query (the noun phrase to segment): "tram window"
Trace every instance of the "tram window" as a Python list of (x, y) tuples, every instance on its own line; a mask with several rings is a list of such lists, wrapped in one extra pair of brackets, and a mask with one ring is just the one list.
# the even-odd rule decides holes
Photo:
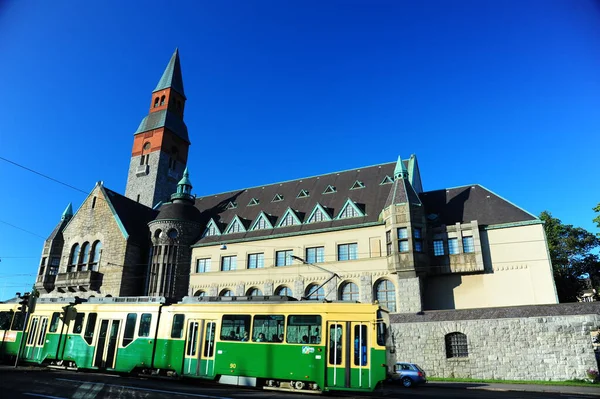
[(212, 357), (214, 352), (214, 346), (216, 326), (216, 323), (212, 322), (211, 322), (207, 324), (205, 341), (204, 345), (204, 357)]
[(92, 344), (93, 336), (94, 331), (97, 318), (97, 313), (90, 313), (88, 317), (88, 319), (85, 331), (84, 336), (85, 341), (89, 344)]
[(183, 327), (184, 325), (185, 315), (183, 314), (174, 314), (173, 319), (171, 334), (171, 338), (182, 338)]
[(367, 363), (367, 325), (354, 325), (354, 365), (358, 365), (365, 366)]
[(75, 334), (79, 334), (82, 332), (83, 328), (83, 324), (85, 316), (85, 313), (77, 313), (75, 319), (73, 329), (73, 333)]
[(385, 346), (388, 332), (387, 331), (387, 327), (383, 319), (383, 316), (381, 310), (377, 310), (377, 344), (381, 346)]
[(148, 337), (150, 334), (150, 330), (152, 315), (150, 314), (142, 314), (138, 331), (138, 337)]
[(11, 330), (16, 331), (22, 331), (24, 326), (25, 314), (20, 312), (14, 314)]
[(319, 344), (321, 341), (321, 324), (322, 320), (320, 315), (290, 315), (288, 318), (288, 323), (286, 335), (286, 342), (289, 343), (312, 344)]
[(28, 338), (26, 344), (31, 346), (34, 342), (36, 333), (37, 333), (37, 328), (39, 319), (37, 317), (33, 319), (31, 323)]
[(342, 348), (343, 340), (342, 342), (343, 333), (343, 329), (341, 324), (330, 324), (329, 359), (329, 363), (338, 365), (342, 364)]
[(122, 346), (125, 347), (130, 344), (133, 340), (133, 338), (135, 330), (135, 326), (137, 319), (137, 314), (135, 313), (129, 313), (127, 316), (124, 332)]
[(41, 323), (40, 332), (37, 345), (39, 346), (43, 346), (45, 342), (46, 330), (48, 321), (48, 317), (44, 317), (42, 318), (41, 319)]
[(256, 342), (282, 342), (285, 325), (285, 319), (283, 315), (255, 315), (254, 319), (252, 335), (252, 340)]
[(58, 330), (58, 325), (60, 314), (59, 312), (54, 312), (52, 315), (49, 331), (50, 332), (54, 333), (55, 332)]
[[(250, 331), (250, 325), (251, 315), (224, 315), (222, 319), (221, 332), (221, 340), (228, 341), (241, 341), (244, 337), (248, 335)], [(244, 340), (247, 341), (247, 338)]]
[(9, 330), (12, 319), (12, 312), (6, 311), (2, 311), (4, 312), (0, 312), (0, 330)]

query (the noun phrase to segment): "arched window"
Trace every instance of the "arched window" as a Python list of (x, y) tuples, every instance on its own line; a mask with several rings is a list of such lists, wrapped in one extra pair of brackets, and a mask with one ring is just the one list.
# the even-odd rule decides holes
[(232, 291), (228, 289), (223, 289), (225, 290), (222, 290), (219, 296), (225, 297), (229, 297), (234, 296)]
[(165, 100), (165, 96), (163, 95), (160, 100), (160, 104), (161, 106), (164, 105)]
[(79, 270), (83, 271), (87, 270), (87, 264), (89, 260), (90, 248), (89, 242), (85, 242), (81, 247), (79, 265), (80, 265)]
[(355, 283), (351, 282), (347, 282), (343, 284), (342, 285), (340, 291), (340, 299), (346, 301), (358, 301), (359, 299), (359, 291), (358, 287)]
[(71, 253), (70, 260), (67, 272), (72, 272), (76, 271), (76, 267), (79, 257), (80, 250), (80, 246), (77, 242), (72, 248)]
[(325, 298), (325, 293), (323, 287), (319, 288), (319, 284), (310, 284), (306, 289), (305, 293), (305, 297), (309, 299), (316, 300), (324, 300)]
[(445, 337), (446, 353), (447, 358), (468, 357), (468, 348), (467, 337), (465, 334), (458, 332), (448, 333)]
[(90, 270), (97, 271), (98, 271), (98, 264), (99, 262), (102, 249), (102, 243), (99, 241), (95, 241), (92, 246), (90, 262)]
[(390, 312), (396, 312), (396, 307), (395, 288), (392, 282), (384, 279), (376, 283), (375, 288), (375, 297), (381, 305), (385, 306)]
[(292, 290), (288, 287), (284, 286), (281, 286), (277, 288), (275, 292), (275, 295), (284, 296), (293, 296), (293, 294)]
[(255, 287), (248, 289), (246, 296), (262, 296), (263, 294), (261, 290)]
[(148, 142), (146, 142), (143, 146), (142, 150), (142, 154), (140, 158), (140, 165), (144, 165), (148, 164), (149, 158), (149, 157), (148, 153), (151, 147), (151, 144)]
[(206, 296), (206, 292), (202, 290), (199, 290), (193, 295), (197, 297), (202, 297)]
[(154, 107), (157, 107), (159, 103), (159, 97), (156, 97), (154, 103)]

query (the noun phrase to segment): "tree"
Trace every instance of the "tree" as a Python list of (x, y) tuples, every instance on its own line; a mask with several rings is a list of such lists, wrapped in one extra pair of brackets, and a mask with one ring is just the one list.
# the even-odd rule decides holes
[[(594, 211), (599, 214), (599, 215), (594, 218), (593, 220), (594, 224), (595, 222), (597, 226), (600, 230), (600, 203), (599, 202), (597, 206), (593, 208)], [(597, 234), (600, 236), (600, 233)]]
[(596, 289), (600, 288), (600, 256), (591, 252), (600, 245), (600, 238), (582, 228), (563, 224), (560, 219), (552, 217), (551, 212), (545, 211), (540, 214), (540, 218), (544, 223), (557, 291), (560, 302), (577, 302), (577, 294), (582, 290), (582, 277), (589, 276), (592, 286)]

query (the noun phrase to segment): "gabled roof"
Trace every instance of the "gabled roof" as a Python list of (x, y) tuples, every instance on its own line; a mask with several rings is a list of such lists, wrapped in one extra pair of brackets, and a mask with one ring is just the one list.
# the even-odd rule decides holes
[(118, 223), (120, 223), (125, 232), (128, 236), (128, 241), (137, 243), (147, 245), (149, 232), (148, 223), (154, 219), (159, 212), (119, 194), (101, 185), (101, 190), (104, 190), (105, 196), (114, 212)]
[(182, 118), (166, 109), (149, 113), (142, 121), (139, 126), (134, 135), (163, 127), (169, 130), (188, 143), (190, 143), (188, 133), (187, 127)]
[(446, 189), (424, 192), (419, 195), (425, 208), (427, 217), (432, 223), (449, 225), (477, 220), (481, 226), (529, 221), (536, 221), (538, 218), (480, 185), (477, 184)]
[(153, 92), (170, 88), (176, 91), (180, 94), (185, 98), (182, 76), (179, 57), (178, 49), (176, 49), (163, 73), (161, 78)]

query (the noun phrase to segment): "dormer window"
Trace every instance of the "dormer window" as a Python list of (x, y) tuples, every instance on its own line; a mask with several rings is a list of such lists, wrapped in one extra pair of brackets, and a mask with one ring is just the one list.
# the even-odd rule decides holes
[(228, 208), (228, 210), (237, 208), (237, 203), (233, 201), (230, 201), (226, 207), (227, 210)]
[(301, 222), (298, 217), (295, 213), (291, 208), (288, 208), (286, 212), (285, 212), (277, 226), (278, 227), (283, 227), (301, 224)]
[(352, 186), (351, 186), (350, 190), (353, 190), (365, 188), (365, 186), (363, 182), (362, 181), (356, 180)]
[(387, 174), (383, 179), (381, 183), (379, 184), (382, 185), (389, 184), (393, 183), (393, 179), (389, 176)]
[(272, 202), (278, 202), (283, 201), (284, 197), (282, 195), (278, 194), (276, 194), (272, 200)]
[(335, 187), (329, 184), (323, 193), (324, 194), (331, 194), (336, 192), (337, 191)]
[(255, 206), (259, 204), (259, 200), (255, 198), (252, 198), (249, 203), (248, 206)]
[(305, 198), (309, 197), (309, 193), (308, 191), (303, 189), (304, 190), (301, 190), (299, 194), (298, 193), (297, 198)]
[(341, 219), (359, 217), (365, 216), (364, 212), (357, 206), (355, 202), (350, 199), (348, 199), (342, 208), (342, 209), (337, 218), (337, 219)]
[(325, 221), (329, 221), (332, 219), (331, 218), (325, 208), (319, 204), (317, 204), (308, 218), (306, 223), (315, 223)]

